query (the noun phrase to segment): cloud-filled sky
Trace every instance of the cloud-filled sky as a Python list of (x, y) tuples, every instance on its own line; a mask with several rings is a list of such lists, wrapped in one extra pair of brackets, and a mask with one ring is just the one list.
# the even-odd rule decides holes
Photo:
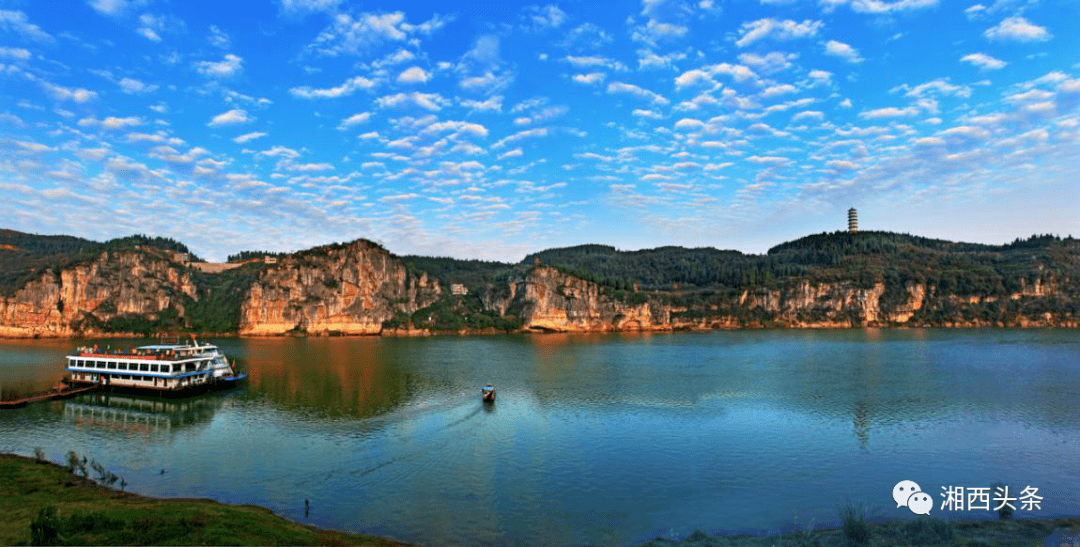
[(103, 239), (138, 233), (176, 238), (212, 261), (244, 249), (287, 251), (362, 237), (381, 242), (395, 253), (509, 260), (546, 248), (596, 242), (631, 250), (665, 245), (704, 246), (755, 252), (807, 234), (846, 228), (846, 209), (858, 207), (860, 228), (996, 244), (1037, 233), (1080, 234), (1080, 3), (1072, 0), (668, 0), (530, 3), (292, 0), (219, 2), (166, 0), (0, 1), (0, 228)]

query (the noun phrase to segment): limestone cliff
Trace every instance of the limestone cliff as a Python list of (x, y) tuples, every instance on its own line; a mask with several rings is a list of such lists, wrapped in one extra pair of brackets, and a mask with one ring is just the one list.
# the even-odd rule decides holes
[[(987, 251), (981, 263), (964, 263), (967, 254), (943, 254), (937, 265), (908, 259), (904, 278), (871, 263), (840, 268), (804, 268), (772, 278), (757, 275), (709, 285), (669, 283), (661, 290), (639, 290), (625, 279), (596, 283), (582, 278), (603, 279), (586, 271), (572, 272), (530, 261), (520, 264), (455, 264), (451, 259), (427, 261), (425, 270), (369, 241), (330, 245), (241, 265), (188, 264), (184, 254), (147, 246), (81, 254), (43, 265), (23, 263), (18, 283), (9, 282), (0, 293), (0, 337), (77, 336), (119, 335), (184, 329), (253, 335), (314, 334), (423, 334), (433, 332), (589, 332), (770, 327), (819, 328), (874, 326), (955, 327), (963, 326), (1078, 327), (1080, 247), (1072, 242), (1022, 255)], [(716, 264), (755, 260), (762, 265), (765, 258), (722, 255)], [(666, 264), (659, 259), (639, 267), (646, 274)], [(823, 259), (817, 255), (800, 255), (808, 262)], [(763, 272), (752, 265), (742, 271)]]
[(344, 245), (323, 247), (285, 257), (266, 269), (253, 284), (241, 307), (240, 333), (251, 335), (274, 335), (292, 332), (358, 334), (379, 334), (384, 322), (394, 319), (399, 313), (410, 314), (434, 302), (444, 292), (438, 282), (424, 274), (411, 275), (401, 260), (375, 244), (362, 240)]
[(560, 272), (552, 267), (537, 267), (530, 269), (522, 279), (512, 282), (510, 306), (521, 308), (522, 329), (534, 331), (570, 332), (581, 331), (596, 332), (638, 330), (657, 330), (670, 329), (670, 307), (650, 298), (634, 305), (609, 296), (601, 286)]
[(47, 270), (10, 296), (0, 297), (0, 337), (64, 337), (103, 334), (103, 324), (125, 316), (155, 317), (164, 310), (173, 310), (183, 315), (183, 296), (196, 298), (196, 290), (189, 271), (166, 253), (140, 250), (103, 252), (91, 261), (67, 267), (59, 271)]

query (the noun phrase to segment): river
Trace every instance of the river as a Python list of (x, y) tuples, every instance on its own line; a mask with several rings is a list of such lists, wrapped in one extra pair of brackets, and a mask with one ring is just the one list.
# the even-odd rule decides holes
[[(837, 506), (863, 502), (877, 519), (916, 518), (893, 500), (893, 487), (909, 479), (936, 500), (930, 515), (951, 519), (995, 517), (987, 509), (944, 507), (943, 488), (985, 488), (1001, 480), (1016, 498), (1027, 487), (1038, 488), (1039, 507), (1016, 504), (1018, 518), (1080, 515), (1080, 334), (1075, 330), (858, 329), (854, 330), (771, 330), (615, 335), (524, 335), (410, 338), (227, 338), (211, 340), (251, 372), (248, 384), (235, 390), (170, 401), (101, 393), (0, 412), (0, 451), (31, 455), (40, 447), (51, 461), (62, 462), (68, 450), (84, 454), (125, 479), (130, 491), (163, 497), (199, 497), (264, 506), (293, 520), (327, 528), (377, 534), (426, 545), (629, 545), (657, 537), (681, 537), (698, 530), (760, 533), (837, 524)], [(87, 340), (0, 340), (0, 388), (6, 392), (45, 389), (62, 377), (63, 355)], [(481, 404), (480, 387), (489, 380), (497, 386), (498, 400), (492, 407)], [(100, 339), (96, 344), (130, 347), (141, 341)]]

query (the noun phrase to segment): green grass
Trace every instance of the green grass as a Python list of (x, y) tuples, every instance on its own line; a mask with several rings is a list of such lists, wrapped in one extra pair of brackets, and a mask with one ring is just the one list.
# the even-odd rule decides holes
[(1056, 531), (1062, 530), (1071, 535), (1080, 534), (1080, 518), (998, 520), (946, 521), (937, 518), (923, 517), (881, 523), (864, 521), (865, 513), (858, 505), (849, 505), (841, 508), (841, 517), (847, 517), (849, 526), (830, 529), (799, 529), (792, 532), (761, 536), (719, 534), (709, 535), (700, 531), (680, 539), (658, 538), (636, 547), (840, 547), (865, 538), (870, 547), (956, 546), (960, 547), (1043, 547), (1046, 539)]
[(164, 500), (118, 492), (72, 474), (62, 466), (14, 455), (0, 453), (0, 545), (57, 544), (82, 545), (367, 545), (390, 546), (403, 544), (376, 537), (317, 529), (287, 520), (264, 508), (246, 505), (229, 505), (207, 500)]

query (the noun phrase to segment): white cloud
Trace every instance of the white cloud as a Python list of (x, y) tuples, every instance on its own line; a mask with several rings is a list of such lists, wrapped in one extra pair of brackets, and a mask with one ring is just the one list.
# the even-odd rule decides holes
[(257, 155), (266, 157), (279, 158), (282, 160), (294, 160), (300, 157), (300, 153), (290, 148), (282, 146), (275, 146), (270, 149), (257, 153)]
[(626, 66), (619, 62), (606, 57), (596, 56), (568, 56), (563, 59), (577, 68), (584, 68), (598, 66), (608, 68), (614, 70), (626, 70)]
[(93, 9), (104, 15), (114, 17), (122, 15), (137, 7), (145, 5), (148, 1), (144, 0), (90, 0), (88, 3)]
[(810, 71), (808, 75), (813, 83), (813, 85), (824, 84), (831, 83), (832, 73), (823, 70), (819, 70), (815, 69)]
[(58, 100), (65, 100), (79, 103), (83, 103), (97, 98), (97, 93), (83, 88), (69, 88), (49, 83), (44, 81), (39, 81), (46, 91)]
[(715, 81), (711, 77), (709, 73), (704, 70), (697, 69), (687, 71), (675, 78), (675, 85), (677, 90), (681, 90), (688, 87), (706, 84), (710, 86), (715, 85)]
[(882, 14), (928, 8), (938, 5), (938, 0), (897, 0), (892, 2), (880, 0), (820, 0), (820, 4), (828, 11), (842, 5), (847, 5), (854, 11), (859, 13)]
[(754, 155), (746, 158), (750, 162), (762, 164), (769, 164), (776, 165), (790, 162), (789, 158), (778, 156), (764, 156)]
[(792, 117), (792, 121), (800, 121), (805, 119), (809, 119), (820, 120), (824, 119), (824, 113), (819, 111), (804, 111), (796, 114)]
[(517, 148), (512, 150), (511, 150), (499, 155), (497, 159), (502, 160), (523, 156), (522, 148)]
[(638, 69), (651, 69), (674, 68), (674, 62), (686, 59), (686, 53), (674, 52), (663, 55), (659, 55), (655, 53), (650, 49), (642, 49), (638, 51)]
[(436, 93), (426, 93), (412, 92), (410, 93), (401, 93), (380, 97), (376, 101), (377, 106), (381, 108), (393, 108), (414, 105), (430, 111), (439, 111), (443, 106), (448, 106), (451, 102)]
[(506, 145), (523, 139), (547, 136), (551, 131), (547, 128), (534, 128), (520, 131), (502, 139), (493, 144), (491, 148), (500, 149)]
[(6, 10), (0, 10), (0, 30), (21, 35), (39, 42), (53, 42), (53, 37), (34, 24), (30, 23), (28, 17), (22, 11)]
[(900, 89), (905, 90), (905, 96), (923, 98), (931, 92), (935, 92), (941, 95), (954, 96), (964, 98), (969, 98), (972, 92), (971, 87), (952, 84), (943, 79), (937, 79), (911, 88), (906, 84), (894, 89)]
[(371, 114), (368, 112), (362, 112), (353, 115), (343, 120), (338, 127), (339, 130), (344, 130), (359, 124), (365, 123), (370, 120)]
[(996, 26), (988, 29), (983, 33), (985, 37), (992, 40), (1011, 40), (1025, 42), (1049, 40), (1052, 36), (1045, 28), (1033, 24), (1021, 16), (1015, 16), (1006, 19)]
[(460, 100), (460, 104), (471, 111), (476, 112), (501, 112), (502, 106), (503, 96), (499, 95), (495, 95), (483, 101), (468, 99), (464, 99)]
[(595, 72), (593, 73), (573, 75), (572, 81), (588, 85), (592, 85), (602, 83), (606, 76), (604, 73)]
[(228, 35), (215, 25), (210, 25), (208, 33), (208, 42), (214, 46), (223, 49), (227, 49), (230, 47), (231, 41)]
[(30, 51), (23, 48), (0, 47), (0, 57), (7, 58), (25, 60), (31, 57)]
[(421, 68), (417, 66), (413, 66), (401, 72), (397, 78), (397, 83), (406, 83), (410, 84), (415, 83), (426, 83), (430, 78), (430, 74), (425, 71)]
[(643, 118), (659, 119), (662, 118), (662, 115), (656, 112), (651, 110), (641, 109), (634, 109), (631, 115)]
[(608, 85), (607, 90), (608, 93), (626, 93), (663, 105), (669, 104), (669, 100), (658, 94), (635, 85), (621, 82), (613, 82)]
[(632, 34), (632, 39), (642, 43), (654, 45), (659, 41), (676, 39), (687, 35), (689, 31), (688, 27), (681, 24), (660, 22), (654, 19), (649, 19), (645, 25), (636, 27)]
[(866, 119), (872, 119), (889, 118), (913, 116), (918, 114), (919, 112), (918, 108), (914, 107), (899, 108), (893, 107), (887, 107), (868, 111), (860, 112), (859, 116)]
[(334, 166), (328, 163), (317, 163), (297, 164), (289, 162), (284, 162), (278, 167), (292, 171), (309, 172), (316, 172), (320, 171), (333, 170)]
[(122, 91), (127, 94), (137, 94), (150, 93), (158, 89), (158, 85), (148, 85), (138, 80), (130, 78), (123, 78), (118, 83)]
[(315, 12), (332, 12), (342, 0), (280, 0), (280, 5), (281, 11), (287, 14), (305, 14)]
[(546, 122), (561, 116), (567, 112), (568, 108), (564, 106), (552, 106), (543, 108), (535, 112), (530, 116), (526, 116), (515, 118), (514, 125), (525, 125)]
[(139, 26), (135, 29), (137, 33), (154, 42), (160, 42), (162, 39), (158, 33), (168, 31), (173, 32), (182, 31), (185, 25), (182, 20), (169, 16), (157, 16), (147, 13), (145, 13), (139, 16), (138, 21)]
[(982, 53), (976, 53), (967, 55), (961, 58), (961, 62), (967, 62), (978, 67), (983, 70), (995, 70), (1003, 68), (1008, 63)]
[(798, 90), (795, 86), (788, 84), (779, 84), (777, 85), (771, 86), (762, 91), (761, 96), (765, 98), (770, 98), (782, 95), (796, 92)]
[(137, 117), (127, 117), (123, 118), (115, 117), (108, 117), (102, 120), (98, 120), (94, 118), (86, 118), (79, 120), (78, 125), (84, 127), (100, 127), (106, 129), (122, 129), (128, 127), (140, 125), (144, 123), (142, 119)]
[(693, 131), (702, 129), (705, 125), (702, 121), (696, 119), (684, 118), (677, 121), (673, 127), (677, 130), (684, 130)]
[(331, 24), (319, 34), (309, 48), (329, 57), (345, 54), (362, 55), (379, 45), (390, 42), (404, 42), (411, 37), (430, 34), (445, 25), (448, 20), (436, 14), (427, 22), (417, 25), (407, 23), (403, 12), (398, 11), (389, 13), (362, 13), (355, 17), (341, 13), (335, 15)]
[(477, 137), (487, 137), (489, 133), (486, 127), (480, 124), (470, 122), (456, 121), (446, 121), (429, 124), (422, 132), (425, 133), (434, 133), (446, 131), (450, 131), (456, 133), (463, 133), (470, 134)]
[(550, 4), (542, 7), (536, 6), (529, 6), (525, 8), (523, 17), (527, 23), (526, 27), (534, 31), (539, 31), (559, 27), (567, 20), (567, 14), (555, 5)]
[(233, 54), (226, 54), (223, 60), (218, 62), (204, 61), (195, 63), (195, 67), (197, 71), (206, 76), (213, 77), (228, 77), (233, 76), (240, 72), (243, 59)]
[(737, 47), (744, 47), (763, 39), (786, 40), (815, 36), (823, 24), (819, 21), (804, 20), (800, 23), (793, 20), (778, 20), (769, 18), (759, 20), (742, 24), (740, 31), (741, 36), (736, 42)]
[(373, 63), (376, 68), (399, 64), (411, 61), (416, 59), (416, 55), (410, 51), (405, 49), (400, 49)]
[(829, 40), (826, 44), (825, 53), (828, 55), (840, 58), (850, 63), (858, 63), (863, 61), (857, 50), (848, 44), (833, 40)]
[(792, 67), (792, 61), (799, 56), (793, 53), (770, 52), (764, 56), (752, 53), (743, 53), (738, 55), (738, 58), (741, 63), (757, 69), (765, 73), (774, 73)]
[(239, 144), (243, 144), (259, 138), (263, 137), (268, 134), (264, 132), (253, 132), (242, 135), (236, 137), (231, 140)]
[(241, 109), (233, 109), (215, 116), (207, 123), (208, 126), (213, 127), (246, 123), (253, 121), (246, 111)]
[(375, 86), (375, 82), (362, 76), (355, 76), (342, 84), (333, 88), (321, 89), (316, 89), (306, 86), (292, 88), (289, 90), (292, 95), (299, 98), (314, 99), (337, 98), (350, 95), (359, 89), (371, 89)]

